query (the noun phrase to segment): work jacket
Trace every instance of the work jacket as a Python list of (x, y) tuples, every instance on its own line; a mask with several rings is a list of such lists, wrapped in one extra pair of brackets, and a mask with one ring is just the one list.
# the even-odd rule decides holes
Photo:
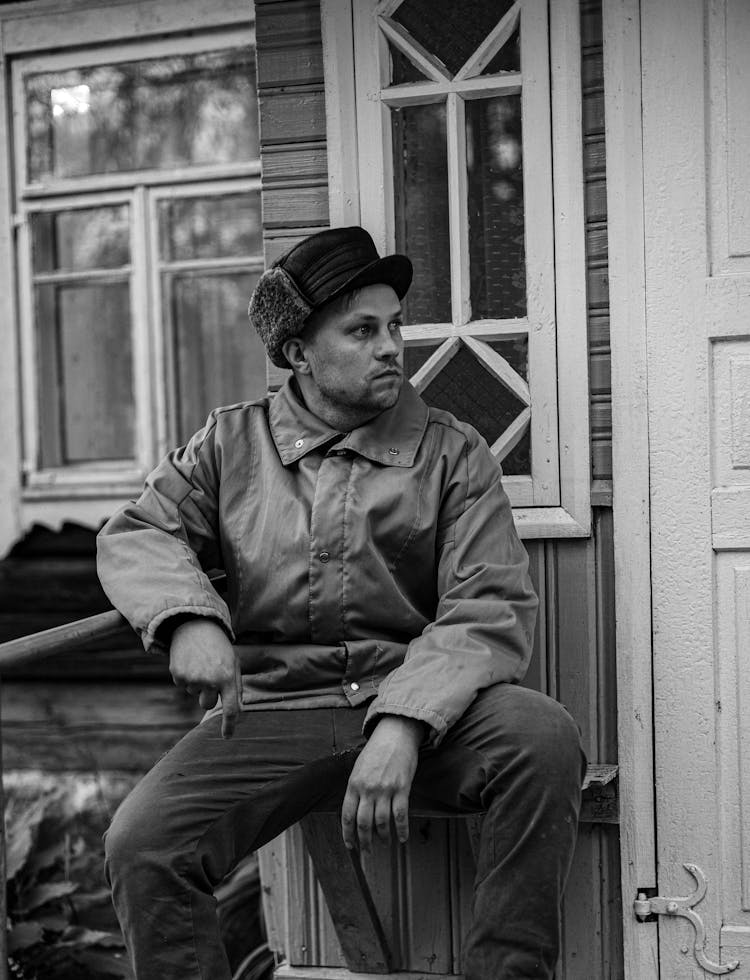
[[(522, 679), (530, 655), (537, 601), (527, 573), (528, 559), (515, 530), (498, 463), (477, 431), (443, 411), (428, 407), (407, 382), (395, 406), (350, 432), (338, 432), (307, 410), (292, 379), (273, 398), (216, 409), (187, 445), (171, 453), (149, 476), (142, 495), (113, 516), (98, 536), (98, 570), (105, 591), (141, 636), (146, 649), (163, 649), (170, 618), (187, 614), (216, 619), (239, 645), (243, 676), (243, 708), (357, 705), (369, 700), (365, 731), (383, 714), (405, 715), (426, 722), (435, 745), (485, 686)], [(227, 599), (218, 594), (208, 574), (216, 568), (226, 571)]]

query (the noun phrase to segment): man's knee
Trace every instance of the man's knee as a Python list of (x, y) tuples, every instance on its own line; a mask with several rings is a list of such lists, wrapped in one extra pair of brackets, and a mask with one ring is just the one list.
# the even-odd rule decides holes
[(115, 878), (131, 874), (152, 855), (161, 851), (164, 843), (160, 838), (160, 822), (155, 818), (151, 809), (143, 806), (134, 791), (118, 808), (104, 837), (105, 873), (110, 886)]
[(544, 694), (515, 685), (499, 685), (483, 692), (480, 696), (483, 703), (477, 705), (488, 733), (485, 751), (490, 755), (501, 754), (507, 762), (509, 750), (527, 772), (546, 778), (551, 774), (564, 775), (571, 779), (582, 780), (585, 766), (585, 758), (582, 751), (579, 727), (563, 705)]

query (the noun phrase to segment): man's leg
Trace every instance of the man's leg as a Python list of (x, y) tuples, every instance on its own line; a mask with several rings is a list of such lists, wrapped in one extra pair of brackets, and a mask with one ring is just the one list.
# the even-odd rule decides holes
[(277, 835), (329, 795), (341, 797), (357, 753), (338, 743), (332, 711), (322, 709), (303, 711), (242, 711), (232, 740), (220, 739), (221, 716), (206, 720), (182, 739), (142, 780), (119, 809), (105, 838), (106, 868), (115, 906), (138, 980), (229, 980), (230, 970), (219, 935), (213, 889), (243, 856)]
[(473, 905), (473, 921), (464, 950), (464, 980), (552, 980), (560, 943), (559, 910), (575, 844), (584, 764), (577, 727), (568, 713), (554, 700), (515, 685), (499, 684), (483, 691), (436, 749), (423, 750), (413, 787), (412, 806), (436, 804), (466, 810), (487, 809), (481, 837)]

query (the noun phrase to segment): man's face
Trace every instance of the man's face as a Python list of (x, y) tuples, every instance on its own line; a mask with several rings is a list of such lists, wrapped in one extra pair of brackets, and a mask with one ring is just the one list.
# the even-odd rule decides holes
[(350, 412), (357, 416), (375, 415), (396, 404), (403, 381), (403, 342), (401, 337), (402, 313), (400, 302), (393, 288), (385, 284), (375, 284), (344, 296), (319, 312), (305, 330), (303, 337), (311, 372), (311, 378), (319, 397), (330, 407), (342, 413)]

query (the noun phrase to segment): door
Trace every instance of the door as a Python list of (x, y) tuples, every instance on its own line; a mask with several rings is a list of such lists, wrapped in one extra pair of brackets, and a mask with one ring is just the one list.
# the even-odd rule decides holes
[(641, 4), (646, 302), (651, 528), (655, 766), (657, 830), (658, 896), (676, 901), (658, 916), (660, 976), (674, 980), (727, 974), (750, 979), (750, 555), (750, 170), (750, 5), (744, 0), (660, 0)]

